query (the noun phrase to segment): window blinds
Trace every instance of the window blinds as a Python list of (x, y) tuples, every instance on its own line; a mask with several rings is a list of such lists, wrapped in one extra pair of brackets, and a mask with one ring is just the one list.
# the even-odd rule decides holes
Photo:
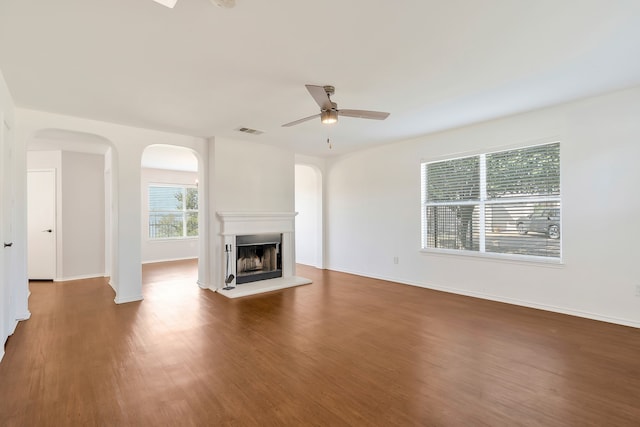
[(561, 208), (560, 187), (560, 143), (548, 144), (422, 164), (422, 244), (423, 248), (443, 249), (554, 258), (560, 258), (560, 212)]

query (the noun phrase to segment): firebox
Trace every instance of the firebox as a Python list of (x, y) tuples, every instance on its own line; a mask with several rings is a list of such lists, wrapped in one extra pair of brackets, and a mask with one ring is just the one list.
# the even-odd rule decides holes
[(282, 277), (282, 261), (281, 256), (282, 234), (269, 233), (271, 234), (241, 235), (236, 236), (236, 284), (240, 284), (275, 278)]

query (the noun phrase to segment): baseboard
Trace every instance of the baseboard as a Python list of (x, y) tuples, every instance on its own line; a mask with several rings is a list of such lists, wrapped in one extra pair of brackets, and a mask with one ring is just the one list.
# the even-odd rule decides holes
[(96, 278), (101, 278), (105, 277), (103, 273), (95, 273), (97, 274), (92, 274), (73, 276), (65, 277), (61, 278), (57, 278), (52, 281), (56, 282), (62, 282), (67, 281), (80, 280)]
[(322, 270), (325, 268), (318, 265), (301, 262), (296, 261), (296, 265), (302, 265), (300, 266), (310, 267)]
[(599, 321), (637, 328), (640, 328), (640, 322), (634, 321), (627, 319), (606, 316), (594, 313), (537, 303), (516, 299), (503, 297), (455, 288), (437, 285), (429, 283), (422, 283), (405, 280), (401, 281), (395, 278), (373, 275), (355, 271), (339, 269), (327, 268), (330, 270), (365, 277), (428, 289), (487, 300), (536, 309), (563, 314)]
[(196, 257), (188, 257), (176, 258), (166, 259), (156, 260), (142, 261), (142, 264), (163, 263), (161, 262), (164, 262), (181, 261), (186, 260), (198, 259), (197, 255)]
[(141, 295), (137, 296), (121, 297), (117, 295), (114, 301), (117, 304), (123, 304), (133, 302), (141, 301), (143, 300), (143, 296)]
[(210, 289), (210, 286), (199, 280), (197, 282), (198, 286), (202, 289)]
[(17, 319), (18, 321), (22, 321), (30, 319), (31, 315), (30, 311), (26, 311), (26, 312), (20, 315), (18, 315)]
[(9, 325), (8, 336), (9, 336), (13, 335), (17, 327), (19, 319), (15, 319), (12, 325)]

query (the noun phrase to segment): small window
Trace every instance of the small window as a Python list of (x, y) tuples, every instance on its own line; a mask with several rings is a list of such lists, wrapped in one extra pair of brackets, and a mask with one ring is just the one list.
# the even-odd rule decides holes
[(193, 186), (173, 185), (149, 185), (149, 239), (162, 239), (196, 237), (198, 236), (198, 192), (197, 188)]
[(422, 248), (484, 253), (519, 255), (560, 259), (561, 238), (560, 143), (554, 143), (422, 164)]

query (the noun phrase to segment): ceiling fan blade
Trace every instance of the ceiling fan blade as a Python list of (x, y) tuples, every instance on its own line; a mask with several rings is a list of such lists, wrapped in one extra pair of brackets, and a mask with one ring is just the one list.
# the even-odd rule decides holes
[(235, 7), (235, 0), (211, 0), (211, 2), (215, 5), (219, 7), (226, 8), (231, 8)]
[(330, 110), (332, 107), (331, 101), (325, 90), (323, 86), (309, 85), (305, 85), (307, 89), (311, 95), (320, 107), (321, 109), (326, 110)]
[(307, 121), (320, 117), (320, 114), (317, 114), (304, 118), (288, 123), (282, 125), (282, 127), (290, 127)]
[(178, 0), (154, 0), (154, 1), (167, 7), (172, 8), (174, 7), (177, 1)]
[(387, 118), (391, 113), (384, 112), (364, 110), (341, 109), (337, 112), (341, 116), (360, 118), (378, 120), (383, 120)]

